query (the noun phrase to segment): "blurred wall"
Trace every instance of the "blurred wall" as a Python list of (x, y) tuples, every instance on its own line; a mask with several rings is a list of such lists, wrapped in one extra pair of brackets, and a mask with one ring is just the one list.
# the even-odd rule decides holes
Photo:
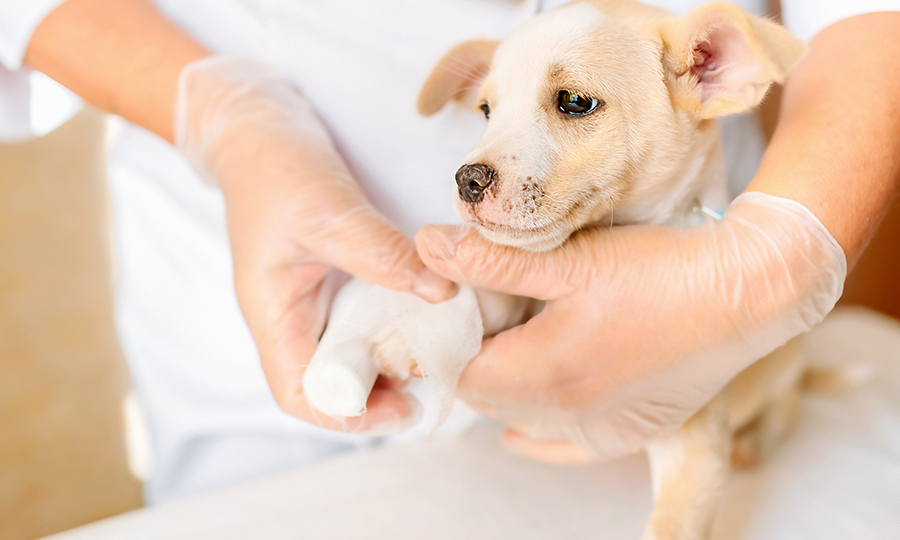
[(121, 405), (129, 384), (114, 330), (103, 140), (104, 120), (97, 112), (85, 111), (46, 136), (25, 143), (0, 145), (0, 540), (29, 540), (141, 506), (140, 486), (128, 470)]

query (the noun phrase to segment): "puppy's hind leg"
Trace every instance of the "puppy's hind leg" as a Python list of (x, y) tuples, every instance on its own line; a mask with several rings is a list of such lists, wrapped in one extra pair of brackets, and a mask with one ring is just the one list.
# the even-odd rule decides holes
[(710, 531), (718, 510), (718, 505), (728, 473), (731, 441), (731, 435), (728, 424), (728, 399), (727, 390), (721, 393), (676, 431), (656, 440), (647, 447), (653, 481), (655, 504), (642, 540), (705, 540), (709, 537)]
[(755, 420), (734, 434), (731, 459), (732, 464), (738, 467), (747, 468), (758, 466), (774, 448), (786, 438), (795, 425), (799, 414), (801, 390), (799, 379), (796, 384), (792, 385), (764, 409)]

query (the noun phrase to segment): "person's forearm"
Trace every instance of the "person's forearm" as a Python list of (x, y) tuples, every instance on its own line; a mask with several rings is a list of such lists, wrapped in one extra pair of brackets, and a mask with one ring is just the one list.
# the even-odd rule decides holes
[(795, 68), (785, 88), (779, 123), (757, 174), (747, 189), (793, 199), (807, 206), (823, 223), (844, 249), (848, 263), (852, 267), (873, 235), (900, 187), (900, 67), (900, 13), (890, 12), (863, 15), (842, 21), (824, 30), (811, 41), (809, 52)]
[(46, 74), (79, 95), (89, 103), (105, 111), (117, 114), (160, 135), (171, 142), (173, 138), (173, 118), (178, 78), (182, 68), (189, 63), (210, 55), (208, 51), (166, 18), (148, 0), (68, 0), (48, 15), (36, 29), (29, 44), (25, 58), (25, 65)]

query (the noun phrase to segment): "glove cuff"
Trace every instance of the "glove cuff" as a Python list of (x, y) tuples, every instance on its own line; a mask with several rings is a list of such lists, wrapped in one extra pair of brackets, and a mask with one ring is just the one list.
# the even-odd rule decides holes
[(304, 142), (330, 144), (328, 133), (320, 123), (300, 91), (290, 80), (266, 64), (250, 59), (224, 55), (216, 55), (188, 64), (180, 74), (176, 102), (174, 123), (175, 145), (191, 164), (203, 180), (212, 185), (216, 185), (217, 172), (224, 164), (220, 162), (228, 153), (221, 143), (227, 134), (242, 125), (263, 126), (269, 133), (281, 133), (292, 138), (301, 138)]

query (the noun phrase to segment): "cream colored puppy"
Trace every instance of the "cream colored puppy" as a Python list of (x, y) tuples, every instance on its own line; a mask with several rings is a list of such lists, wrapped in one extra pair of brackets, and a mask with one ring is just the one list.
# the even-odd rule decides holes
[[(455, 175), (460, 194), (455, 206), (460, 217), (493, 242), (532, 251), (549, 250), (561, 245), (573, 232), (585, 226), (640, 223), (688, 226), (702, 218), (697, 209), (726, 207), (725, 176), (716, 117), (755, 108), (773, 82), (781, 82), (804, 51), (803, 45), (778, 24), (748, 15), (730, 3), (707, 3), (681, 19), (661, 9), (626, 0), (585, 0), (572, 2), (535, 18), (502, 42), (477, 40), (459, 44), (438, 63), (422, 90), (418, 108), (423, 115), (434, 114), (452, 99), (481, 109), (488, 120), (486, 132)], [(741, 373), (730, 386), (676, 432), (649, 445), (656, 503), (643, 539), (680, 540), (708, 538), (730, 459), (750, 464), (791, 426), (804, 365), (801, 342), (795, 340)], [(494, 330), (516, 323), (522, 310), (503, 318), (512, 301), (500, 306), (484, 298), (482, 309), (493, 310)], [(560, 452), (543, 458), (569, 462), (584, 455), (564, 446)]]

